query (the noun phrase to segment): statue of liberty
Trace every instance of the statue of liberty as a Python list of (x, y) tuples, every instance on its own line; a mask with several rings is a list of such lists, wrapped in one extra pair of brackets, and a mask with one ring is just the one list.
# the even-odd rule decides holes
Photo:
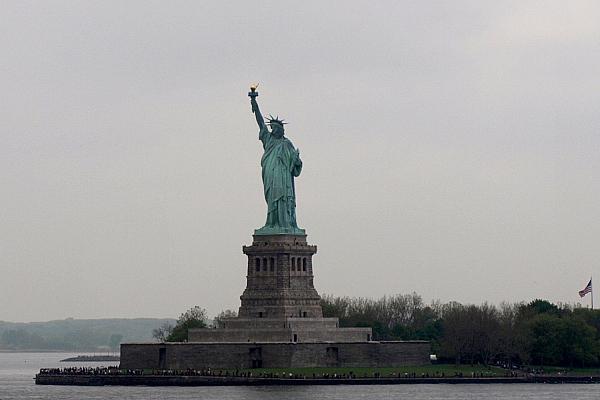
[[(299, 152), (294, 146), (291, 141), (284, 136), (284, 121), (270, 116), (266, 124), (260, 111), (256, 98), (258, 94), (256, 86), (252, 86), (249, 95), (253, 112), (259, 127), (259, 139), (263, 145), (264, 153), (261, 160), (262, 178), (264, 189), (264, 195), (267, 205), (267, 217), (265, 226), (254, 231), (256, 235), (286, 234), (304, 235), (305, 231), (297, 226), (295, 210), (296, 204), (294, 177), (299, 176), (302, 168), (302, 162), (299, 156)], [(271, 128), (269, 132), (267, 125)]]

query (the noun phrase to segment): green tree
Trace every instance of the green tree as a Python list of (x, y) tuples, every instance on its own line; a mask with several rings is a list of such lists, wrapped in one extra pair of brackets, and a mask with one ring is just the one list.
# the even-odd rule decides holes
[(560, 315), (561, 311), (556, 305), (546, 300), (536, 299), (521, 307), (521, 312), (526, 313), (541, 314)]
[(188, 340), (188, 330), (192, 328), (203, 328), (207, 327), (207, 315), (206, 310), (201, 308), (198, 306), (194, 306), (180, 316), (175, 326), (166, 339), (169, 342), (183, 342)]
[(232, 310), (227, 310), (221, 311), (213, 320), (213, 324), (215, 328), (224, 328), (224, 322), (225, 320), (237, 317), (237, 312)]
[(514, 361), (518, 361), (519, 349), (519, 337), (517, 327), (517, 317), (519, 308), (522, 304), (518, 304), (501, 303), (499, 307), (498, 316), (499, 329), (498, 334), (498, 345), (496, 358), (510, 366), (512, 366)]
[(324, 294), (326, 295), (321, 296), (321, 305), (323, 312), (323, 316), (327, 318), (330, 317), (336, 317), (340, 319), (347, 317), (350, 299), (349, 297), (338, 297), (331, 295)]
[(564, 321), (554, 315), (543, 313), (534, 316), (531, 320), (527, 321), (529, 338), (529, 352), (532, 363), (538, 365), (559, 365), (561, 361), (562, 356)]
[(168, 338), (173, 330), (174, 326), (170, 323), (169, 322), (165, 322), (160, 326), (152, 330), (152, 337), (156, 339), (157, 341), (161, 342), (165, 342)]
[(387, 296), (377, 299), (323, 296), (321, 303), (325, 317), (339, 317), (341, 326), (359, 326), (372, 327), (375, 340), (422, 339), (431, 341), (432, 351), (443, 359), (453, 360), (457, 363), (463, 362), (488, 364), (495, 361), (501, 361), (507, 365), (527, 363), (536, 365), (579, 366), (600, 365), (600, 311), (574, 307), (567, 304), (554, 304), (544, 299), (537, 299), (527, 303), (503, 303), (497, 306), (484, 303), (478, 306), (453, 302), (445, 304), (434, 302), (429, 306), (424, 305), (419, 295), (413, 294)]
[(572, 314), (565, 319), (562, 335), (562, 351), (561, 364), (572, 367), (576, 366), (583, 367), (587, 365), (598, 363), (598, 341), (596, 338), (597, 331), (582, 318)]

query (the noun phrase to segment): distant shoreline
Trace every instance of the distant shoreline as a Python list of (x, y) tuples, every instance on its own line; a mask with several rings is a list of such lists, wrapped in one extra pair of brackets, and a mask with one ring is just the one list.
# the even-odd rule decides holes
[(103, 362), (105, 361), (109, 362), (116, 361), (120, 361), (120, 356), (112, 355), (77, 355), (79, 356), (63, 359), (59, 362)]
[(81, 352), (82, 351), (76, 352), (78, 351), (64, 350), (52, 350), (44, 349), (46, 350), (26, 349), (0, 349), (0, 353), (59, 353), (76, 354), (80, 354)]
[(46, 349), (42, 350), (30, 349), (0, 349), (0, 353), (50, 353), (54, 354), (58, 353), (71, 354), (75, 354), (79, 355), (82, 353), (88, 353), (92, 354), (97, 353), (103, 353), (102, 351), (94, 350), (85, 351), (78, 350), (80, 351), (66, 350), (50, 350)]

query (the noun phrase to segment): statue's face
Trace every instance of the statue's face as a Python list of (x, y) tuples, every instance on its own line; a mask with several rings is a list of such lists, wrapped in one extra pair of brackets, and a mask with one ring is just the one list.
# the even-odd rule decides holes
[(281, 125), (277, 124), (272, 124), (271, 127), (273, 137), (280, 138), (284, 136), (284, 129)]

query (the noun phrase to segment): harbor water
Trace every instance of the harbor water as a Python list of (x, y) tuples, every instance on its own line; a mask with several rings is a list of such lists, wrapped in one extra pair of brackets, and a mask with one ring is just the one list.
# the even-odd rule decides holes
[(451, 400), (474, 399), (489, 399), (502, 400), (506, 399), (559, 400), (575, 399), (582, 400), (600, 399), (600, 385), (592, 384), (480, 384), (463, 385), (457, 384), (370, 386), (279, 386), (257, 387), (96, 387), (56, 386), (35, 385), (33, 378), (40, 368), (46, 368), (74, 366), (91, 366), (111, 365), (106, 363), (60, 363), (61, 359), (75, 356), (71, 353), (0, 353), (0, 400), (23, 399), (61, 399), (65, 400), (94, 399), (164, 399), (168, 400), (207, 399), (287, 400), (300, 399), (348, 400), (369, 399), (385, 400), (390, 399), (422, 400), (445, 399)]

